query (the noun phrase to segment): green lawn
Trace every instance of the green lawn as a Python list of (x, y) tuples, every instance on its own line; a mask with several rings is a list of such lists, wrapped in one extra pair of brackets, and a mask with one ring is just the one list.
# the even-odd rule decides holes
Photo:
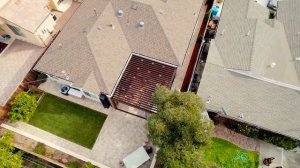
[(78, 144), (88, 148), (92, 148), (107, 116), (103, 114), (90, 109), (57, 97), (49, 94), (46, 94), (41, 101), (33, 115), (29, 121), (29, 125), (30, 124), (37, 127), (61, 137)]
[(257, 168), (259, 163), (259, 156), (257, 152), (244, 150), (233, 144), (225, 140), (217, 138), (213, 138), (212, 144), (210, 146), (206, 146), (201, 148), (203, 151), (204, 156), (204, 160), (207, 164), (211, 164), (215, 163), (221, 167), (224, 168)]

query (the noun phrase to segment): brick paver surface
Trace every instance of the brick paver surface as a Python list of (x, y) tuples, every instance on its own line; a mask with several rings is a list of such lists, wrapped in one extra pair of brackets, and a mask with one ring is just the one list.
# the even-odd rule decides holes
[(241, 148), (245, 149), (259, 152), (260, 146), (259, 140), (251, 138), (245, 136), (235, 132), (225, 127), (224, 125), (220, 124), (219, 125), (215, 125), (214, 136), (220, 138), (227, 140)]

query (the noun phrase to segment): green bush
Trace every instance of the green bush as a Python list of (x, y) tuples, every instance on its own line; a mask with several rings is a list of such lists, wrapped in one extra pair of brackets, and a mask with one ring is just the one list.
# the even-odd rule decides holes
[(283, 148), (287, 150), (290, 150), (295, 148), (296, 146), (296, 140), (280, 135), (276, 134), (275, 135), (270, 133), (263, 133), (261, 137), (262, 137), (261, 139), (267, 142), (271, 143), (275, 145)]
[(36, 96), (31, 95), (27, 92), (23, 92), (19, 94), (18, 94), (11, 103), (12, 107), (11, 111), (8, 114), (10, 122), (23, 121), (27, 122), (30, 118), (35, 110), (37, 106), (37, 100)]
[(75, 162), (72, 162), (68, 163), (66, 167), (69, 168), (80, 168), (81, 167), (79, 162), (73, 161)]
[(32, 168), (44, 168), (44, 166), (36, 163), (35, 162), (32, 166)]
[(91, 162), (87, 162), (84, 164), (84, 168), (96, 168)]
[(257, 128), (247, 125), (243, 123), (232, 122), (228, 121), (230, 122), (225, 122), (225, 126), (237, 132), (249, 137), (253, 138), (257, 138), (267, 142), (283, 148), (287, 150), (289, 150), (294, 149), (297, 145), (296, 146), (297, 141), (291, 138), (278, 134), (270, 132), (263, 130), (258, 130)]
[(41, 143), (38, 143), (35, 147), (34, 152), (40, 155), (45, 155), (46, 151), (46, 149), (45, 144)]

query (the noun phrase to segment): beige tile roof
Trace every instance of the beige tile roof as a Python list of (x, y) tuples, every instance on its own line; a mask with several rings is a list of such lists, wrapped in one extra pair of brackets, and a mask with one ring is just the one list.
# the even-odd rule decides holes
[(48, 2), (47, 0), (9, 0), (0, 10), (0, 17), (1, 17), (14, 23), (27, 30), (31, 32), (34, 32), (46, 18), (50, 13), (50, 10), (47, 8)]
[[(85, 0), (73, 16), (36, 66), (35, 69), (41, 71), (61, 77), (66, 79), (66, 75), (61, 73), (62, 69), (66, 71), (69, 78), (76, 86), (82, 87), (86, 81), (90, 73), (94, 72), (100, 91), (111, 93), (131, 53), (136, 53), (176, 65), (181, 65), (185, 56), (186, 51), (196, 23), (198, 13), (202, 4), (203, 0), (190, 0), (183, 2), (168, 1), (167, 3), (160, 0), (151, 0), (147, 1), (141, 0), (137, 1), (125, 0)], [(122, 10), (124, 13), (123, 18), (116, 15), (118, 10)], [(142, 20), (145, 24), (145, 28), (141, 29), (137, 27)]]

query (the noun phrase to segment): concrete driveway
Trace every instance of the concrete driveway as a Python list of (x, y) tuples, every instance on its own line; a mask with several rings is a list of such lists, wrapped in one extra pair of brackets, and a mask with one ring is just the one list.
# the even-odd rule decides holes
[[(281, 166), (284, 168), (299, 168), (300, 162), (300, 153), (299, 153), (292, 151), (287, 151), (283, 149), (268, 143), (264, 142), (265, 141), (260, 141), (260, 167), (263, 168), (274, 168), (277, 166)], [(269, 157), (273, 157), (275, 158), (270, 166), (264, 166), (262, 163), (263, 159)]]

